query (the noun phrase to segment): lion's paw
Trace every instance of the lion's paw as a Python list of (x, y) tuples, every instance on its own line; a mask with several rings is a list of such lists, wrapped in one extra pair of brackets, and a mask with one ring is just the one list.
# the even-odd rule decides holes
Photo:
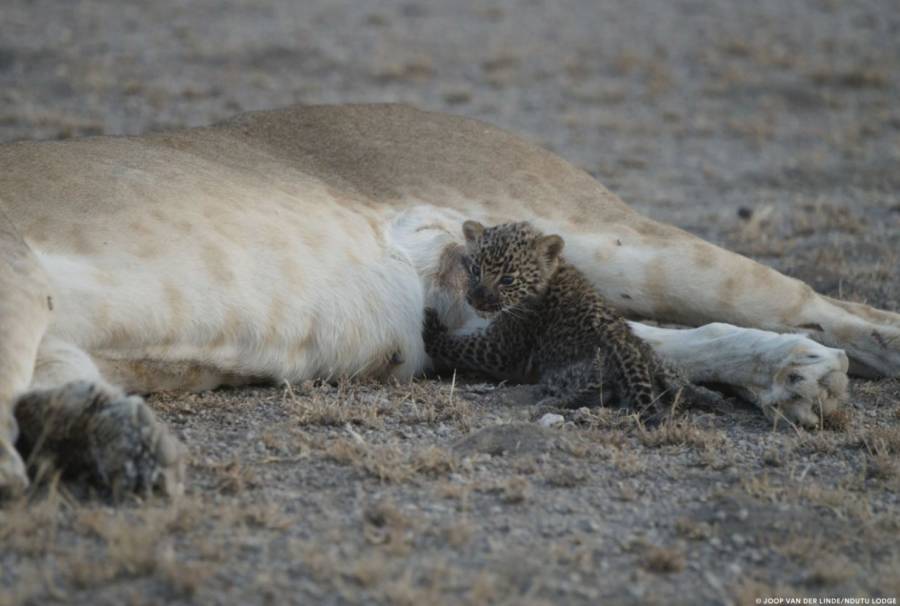
[(133, 492), (149, 493), (156, 490), (168, 496), (177, 496), (183, 492), (184, 480), (183, 450), (180, 444), (156, 418), (152, 411), (140, 397), (130, 396), (110, 400), (95, 409), (87, 420), (86, 435), (94, 474), (101, 484), (110, 488), (115, 496)]
[(0, 438), (0, 501), (19, 496), (24, 493), (29, 484), (25, 466), (18, 452), (8, 440)]
[(155, 416), (152, 411), (140, 397), (123, 395), (103, 386), (85, 382), (74, 382), (57, 389), (29, 393), (18, 402), (17, 417), (27, 419), (29, 423), (20, 423), (24, 435), (28, 426), (29, 441), (34, 447), (44, 451), (69, 472), (88, 476), (97, 486), (109, 491), (116, 499), (132, 492), (146, 495), (156, 491), (167, 496), (181, 495), (184, 485), (184, 449)]
[(751, 397), (773, 423), (784, 420), (809, 428), (821, 427), (825, 419), (840, 408), (846, 402), (848, 379), (848, 356), (841, 350), (826, 347), (801, 336), (793, 335), (782, 335), (787, 339), (793, 338), (797, 340), (781, 359), (774, 361), (775, 373), (768, 375), (768, 381), (757, 386), (748, 386)]

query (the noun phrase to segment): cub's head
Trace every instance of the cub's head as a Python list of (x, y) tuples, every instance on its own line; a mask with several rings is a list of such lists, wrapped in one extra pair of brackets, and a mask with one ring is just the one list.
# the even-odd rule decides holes
[(466, 267), (469, 277), (467, 300), (475, 309), (485, 312), (496, 312), (513, 308), (543, 295), (549, 282), (559, 265), (559, 256), (565, 243), (559, 235), (544, 235), (527, 222), (503, 224), (488, 228), (474, 221), (466, 221), (463, 225), (467, 254)]

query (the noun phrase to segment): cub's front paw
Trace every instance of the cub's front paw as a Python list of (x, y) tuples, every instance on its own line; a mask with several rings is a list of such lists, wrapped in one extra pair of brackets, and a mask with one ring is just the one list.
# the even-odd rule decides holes
[(441, 320), (436, 310), (432, 308), (426, 308), (424, 313), (423, 330), (422, 336), (425, 344), (426, 352), (430, 355), (434, 355), (433, 345), (444, 335), (448, 333), (448, 329)]

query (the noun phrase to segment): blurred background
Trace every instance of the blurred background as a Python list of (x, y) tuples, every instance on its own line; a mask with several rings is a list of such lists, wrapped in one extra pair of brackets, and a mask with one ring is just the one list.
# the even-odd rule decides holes
[(586, 169), (637, 209), (754, 256), (812, 282), (819, 290), (895, 308), (900, 224), (900, 83), (900, 10), (895, 0), (764, 0), (749, 2), (718, 0), (451, 0), (310, 0), (88, 1), (4, 0), (0, 9), (0, 141), (128, 133), (215, 122), (238, 112), (302, 103), (399, 102), (475, 117), (524, 134)]

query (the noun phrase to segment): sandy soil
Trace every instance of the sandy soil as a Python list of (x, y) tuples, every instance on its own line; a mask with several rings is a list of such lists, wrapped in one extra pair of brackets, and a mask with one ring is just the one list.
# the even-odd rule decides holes
[[(737, 405), (732, 415), (698, 414), (651, 432), (600, 410), (554, 431), (537, 429), (516, 390), (471, 382), (424, 381), (410, 386), (306, 385), (153, 397), (152, 404), (191, 449), (191, 485), (185, 499), (111, 506), (62, 484), (0, 509), (0, 604), (43, 603), (49, 599), (79, 603), (464, 603), (746, 603), (772, 596), (891, 596), (900, 594), (900, 466), (900, 380), (853, 381), (846, 427), (814, 433), (771, 427), (755, 411)], [(243, 110), (306, 102), (399, 101), (476, 117), (527, 134), (590, 171), (635, 207), (810, 281), (820, 292), (900, 310), (900, 13), (892, 0), (845, 3), (829, 0), (735, 2), (686, 0), (577, 0), (353, 2), (348, 0), (155, 2), (6, 0), (0, 10), (0, 140), (128, 133), (214, 121)]]

